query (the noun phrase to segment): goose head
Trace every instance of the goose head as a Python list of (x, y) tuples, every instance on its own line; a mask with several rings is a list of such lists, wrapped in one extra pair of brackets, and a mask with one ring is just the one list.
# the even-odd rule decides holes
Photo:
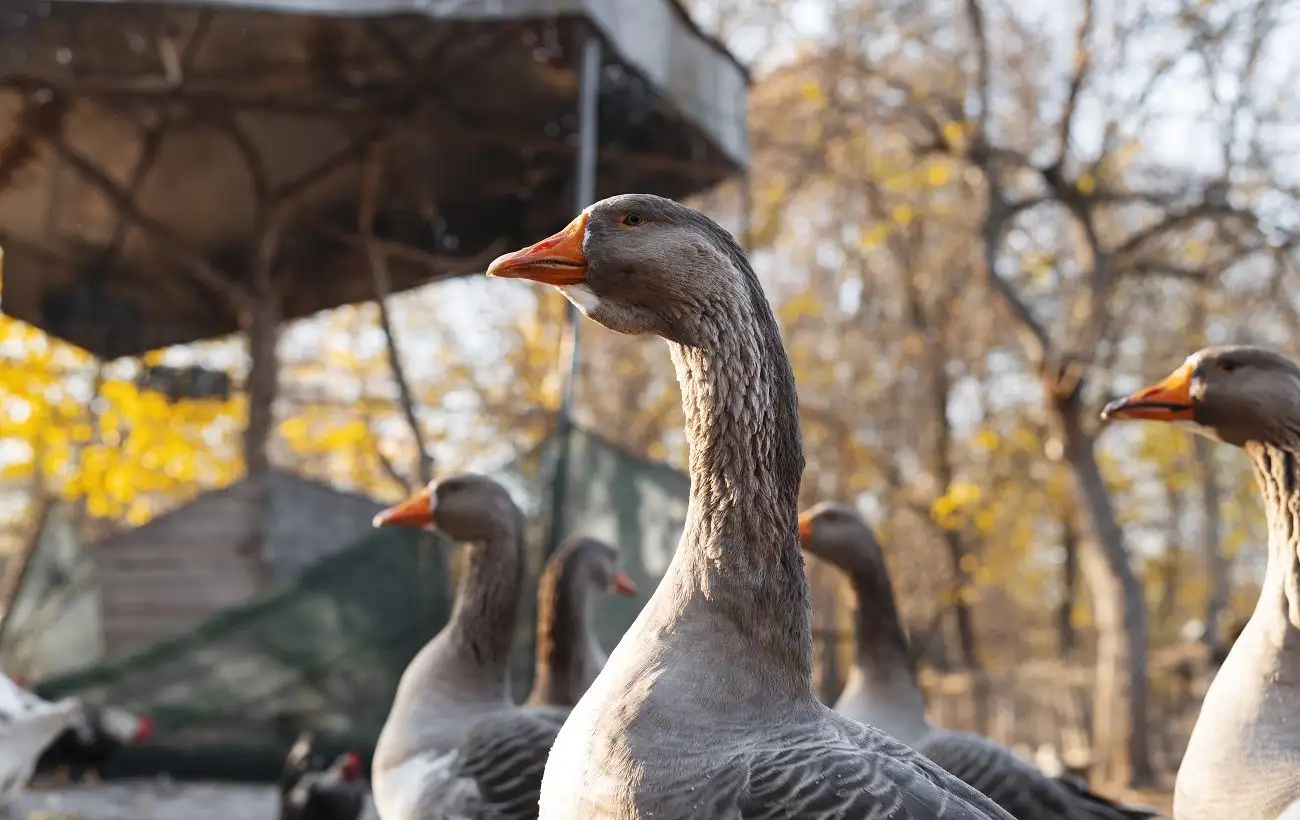
[(549, 580), (554, 586), (566, 585), (571, 582), (587, 589), (609, 592), (629, 597), (637, 595), (637, 587), (620, 565), (618, 553), (611, 545), (594, 538), (583, 537), (572, 542), (561, 550), (549, 564), (546, 572)]
[(735, 241), (724, 229), (694, 210), (672, 200), (648, 194), (625, 194), (604, 199), (588, 207), (557, 234), (525, 248), (496, 258), (487, 269), (488, 276), (526, 279), (556, 287), (587, 317), (614, 331), (626, 334), (654, 334), (686, 345), (701, 345), (700, 328), (690, 319), (705, 314), (726, 299), (743, 301), (758, 284), (749, 284), (749, 267)]
[(519, 515), (517, 507), (504, 487), (486, 476), (465, 473), (434, 480), (404, 501), (380, 512), (373, 519), (374, 527), (395, 526), (415, 527), (436, 530), (456, 542), (479, 542), (499, 537), (504, 529), (514, 526)]
[(844, 570), (860, 572), (874, 570), (883, 575), (884, 560), (881, 548), (870, 526), (856, 511), (844, 505), (831, 502), (820, 502), (802, 513), (799, 518), (800, 543), (807, 552)]
[(1190, 355), (1179, 368), (1157, 383), (1109, 403), (1102, 411), (1103, 420), (1147, 420), (1180, 423), (1203, 435), (1242, 448), (1249, 442), (1289, 446), (1300, 446), (1300, 367), (1279, 353), (1257, 346), (1235, 345), (1205, 348)]

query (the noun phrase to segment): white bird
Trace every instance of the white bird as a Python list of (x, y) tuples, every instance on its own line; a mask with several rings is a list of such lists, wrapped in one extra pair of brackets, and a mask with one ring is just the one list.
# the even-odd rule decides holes
[(14, 795), (23, 790), (33, 773), (41, 753), (51, 742), (76, 721), (81, 712), (81, 702), (75, 698), (66, 698), (56, 702), (49, 702), (23, 689), (6, 676), (0, 673), (0, 805), (7, 803)]

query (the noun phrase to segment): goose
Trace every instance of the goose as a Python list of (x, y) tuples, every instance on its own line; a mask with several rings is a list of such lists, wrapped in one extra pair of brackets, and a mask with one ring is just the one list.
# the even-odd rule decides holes
[(1212, 346), (1192, 354), (1164, 380), (1107, 404), (1102, 413), (1103, 419), (1173, 422), (1246, 451), (1264, 501), (1268, 530), (1268, 561), (1257, 606), (1209, 686), (1176, 777), (1173, 810), (1176, 820), (1213, 820), (1245, 818), (1276, 818), (1300, 793), (1300, 634), (1300, 366), (1274, 351), (1255, 346)]
[(623, 334), (654, 334), (666, 339), (681, 390), (692, 480), (686, 522), (678, 549), (657, 588), (554, 740), (541, 787), (539, 818), (543, 820), (757, 818), (1010, 818), (994, 802), (905, 745), (872, 727), (838, 715), (820, 702), (813, 691), (810, 598), (797, 531), (797, 497), (804, 465), (795, 383), (773, 313), (743, 251), (730, 234), (699, 212), (676, 202), (647, 194), (628, 194), (595, 202), (551, 238), (494, 260), (486, 273), (556, 286), (587, 318)]
[(637, 588), (619, 564), (618, 553), (612, 546), (595, 538), (581, 537), (568, 542), (548, 560), (538, 584), (537, 645), (534, 680), (527, 704), (573, 707), (605, 664), (606, 658), (594, 632), (592, 591), (609, 590), (624, 596), (636, 596)]
[(375, 526), (430, 527), (467, 546), (467, 566), (461, 577), (449, 623), (413, 658), (401, 677), (391, 710), (378, 739), (372, 765), (372, 793), (380, 820), (449, 820), (485, 816), (507, 820), (536, 817), (538, 793), (547, 752), (569, 709), (543, 706), (516, 707), (509, 698), (507, 669), (524, 575), (523, 515), (502, 485), (484, 476), (466, 473), (436, 480), (404, 501), (375, 515)]
[(822, 502), (805, 511), (799, 518), (800, 539), (805, 550), (837, 567), (849, 577), (856, 599), (856, 654), (846, 685), (834, 708), (839, 714), (875, 726), (910, 746), (988, 796), (1016, 818), (1049, 817), (1065, 820), (1132, 820), (1159, 816), (1149, 808), (1122, 807), (1071, 781), (1054, 779), (1018, 758), (1008, 749), (980, 735), (946, 730), (929, 724), (925, 712), (925, 703), (900, 619), (884, 554), (871, 528), (853, 508), (831, 502)]

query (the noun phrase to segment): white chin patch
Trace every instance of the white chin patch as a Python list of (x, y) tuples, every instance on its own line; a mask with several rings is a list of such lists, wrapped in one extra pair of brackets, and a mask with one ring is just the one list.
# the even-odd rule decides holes
[(589, 316), (598, 308), (602, 300), (585, 285), (565, 285), (556, 287), (563, 295), (579, 308), (584, 315)]

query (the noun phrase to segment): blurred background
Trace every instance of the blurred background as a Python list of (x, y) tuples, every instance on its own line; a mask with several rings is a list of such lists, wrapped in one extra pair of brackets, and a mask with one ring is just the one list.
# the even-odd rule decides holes
[[(645, 597), (666, 567), (682, 526), (688, 484), (676, 382), (662, 344), (584, 325), (575, 340), (558, 294), (480, 276), (493, 256), (545, 237), (595, 197), (640, 190), (687, 200), (732, 230), (748, 249), (780, 319), (799, 385), (807, 461), (803, 499), (855, 503), (880, 531), (934, 718), (1119, 785), (1159, 789), (1175, 771), (1205, 686), (1253, 605), (1264, 564), (1265, 522), (1245, 458), (1160, 424), (1102, 431), (1097, 414), (1105, 400), (1165, 374), (1203, 344), (1254, 341), (1300, 356), (1300, 3), (1292, 0), (1068, 0), (1051, 6), (994, 0), (569, 0), (18, 2), (0, 9), (0, 553), (0, 669), (49, 697), (72, 694), (153, 714), (156, 736), (121, 755), (107, 774), (269, 780), (300, 729), (320, 730), (337, 746), (372, 746), (405, 662), (445, 621), (457, 562), (430, 536), (370, 530), (371, 515), (435, 475), (475, 469), (505, 480), (531, 518), (532, 572), (567, 534), (595, 534), (616, 543)], [(839, 574), (813, 561), (817, 686), (832, 700), (852, 656), (851, 600)], [(517, 690), (531, 683), (533, 584), (529, 583), (517, 646)], [(612, 647), (641, 602), (602, 601), (602, 642)]]

